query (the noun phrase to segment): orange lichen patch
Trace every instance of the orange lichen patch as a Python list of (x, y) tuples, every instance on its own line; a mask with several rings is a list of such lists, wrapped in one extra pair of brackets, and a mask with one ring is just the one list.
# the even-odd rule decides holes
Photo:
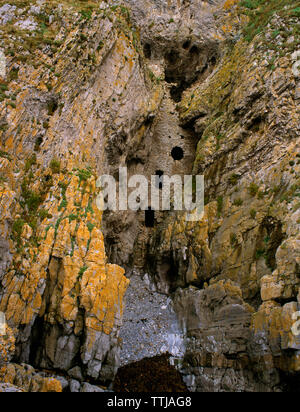
[(224, 33), (228, 33), (232, 32), (233, 28), (232, 24), (226, 24), (228, 25), (223, 25), (221, 28)]
[[(282, 307), (274, 301), (264, 302), (259, 311), (252, 316), (252, 323), (251, 328), (255, 334), (262, 333), (262, 332), (266, 334), (270, 343), (270, 346), (274, 345), (274, 347), (279, 344), (282, 350), (287, 350), (297, 348), (297, 337), (292, 334), (292, 327), (295, 322), (292, 315), (297, 312), (298, 307), (296, 302), (290, 303)], [(284, 370), (292, 370), (297, 371), (299, 367), (299, 358), (296, 351), (293, 356), (290, 357), (290, 365), (289, 366), (282, 364), (281, 367)]]
[(226, 10), (230, 9), (232, 7), (240, 2), (240, 0), (226, 0), (224, 4), (223, 3), (223, 8)]
[(39, 392), (56, 393), (61, 393), (62, 391), (62, 387), (61, 383), (57, 380), (53, 378), (45, 378)]
[(86, 326), (91, 329), (98, 331), (102, 331), (109, 335), (113, 328), (116, 316), (122, 316), (123, 310), (122, 300), (130, 280), (125, 278), (123, 269), (115, 265), (108, 265), (105, 267), (98, 267), (94, 265), (87, 269), (82, 279), (81, 286), (82, 294), (81, 303), (85, 308), (88, 315), (86, 319)]
[(49, 377), (44, 377), (40, 375), (30, 366), (26, 365), (9, 364), (0, 370), (0, 380), (5, 383), (13, 385), (21, 389), (25, 392), (53, 392), (62, 393), (62, 388), (61, 383), (57, 380), (53, 378)]
[[(2, 367), (8, 363), (12, 358), (14, 354), (15, 348), (15, 339), (12, 329), (7, 326), (6, 325), (5, 335), (1, 335), (0, 338), (0, 367)], [(0, 381), (1, 379), (1, 372), (0, 374)]]
[[(42, 280), (46, 280), (46, 269), (49, 269), (50, 281), (54, 288), (49, 311), (53, 314), (58, 313), (60, 318), (66, 321), (75, 321), (78, 313), (78, 305), (77, 298), (79, 297), (90, 317), (95, 317), (94, 326), (97, 330), (103, 330), (105, 323), (107, 332), (112, 329), (114, 322), (114, 317), (118, 311), (117, 304), (121, 303), (124, 292), (124, 286), (127, 282), (123, 269), (116, 267), (112, 270), (110, 266), (106, 266), (106, 258), (103, 234), (99, 229), (102, 213), (93, 209), (96, 185), (94, 176), (80, 185), (78, 176), (73, 176), (68, 182), (65, 196), (68, 206), (54, 223), (47, 226), (47, 218), (37, 233), (43, 241), (37, 249), (38, 260), (34, 262), (35, 255), (31, 254), (21, 261), (22, 277), (15, 276), (15, 271), (10, 271), (5, 275), (3, 283), (6, 287), (5, 297), (2, 301), (0, 309), (6, 311), (8, 320), (12, 321), (16, 326), (20, 324), (29, 324), (37, 313), (41, 316), (45, 314), (46, 306), (43, 296), (38, 290), (38, 286)], [(33, 232), (28, 225), (24, 225), (22, 232), (22, 239), (27, 240), (32, 238)], [(58, 205), (61, 200), (51, 203), (51, 219), (60, 214)], [(61, 194), (58, 184), (64, 184), (67, 180), (59, 176), (54, 176), (56, 188), (54, 193)], [(49, 266), (49, 260), (52, 256), (63, 260), (60, 266), (52, 259)], [(48, 319), (53, 322), (52, 315)], [(74, 204), (81, 204), (79, 208)], [(113, 293), (109, 292), (110, 287)]]
[(106, 262), (106, 257), (104, 243), (104, 238), (102, 232), (96, 228), (94, 228), (91, 234), (90, 246), (85, 260), (87, 264), (94, 263), (100, 266), (104, 266)]
[[(95, 170), (103, 172), (107, 160), (105, 138), (111, 134), (109, 128), (118, 130), (134, 118), (134, 125), (130, 126), (136, 135), (136, 140), (141, 141), (146, 131), (144, 120), (149, 114), (157, 111), (163, 95), (162, 87), (157, 85), (151, 90), (145, 82), (143, 68), (139, 60), (139, 35), (132, 29), (125, 8), (99, 10), (99, 3), (95, 2), (99, 18), (87, 18), (81, 15), (83, 4), (74, 19), (74, 5), (70, 5), (71, 13), (66, 11), (63, 3), (61, 17), (64, 21), (64, 28), (51, 43), (52, 52), (46, 55), (42, 47), (26, 60), (27, 50), (24, 50), (24, 63), (19, 65), (18, 75), (7, 86), (10, 92), (14, 92), (15, 108), (5, 110), (7, 126), (1, 131), (2, 149), (9, 152), (12, 160), (5, 160), (3, 168), (8, 172), (9, 180), (0, 185), (0, 235), (9, 240), (13, 257), (2, 280), (3, 294), (0, 305), (0, 310), (5, 311), (9, 322), (18, 329), (25, 325), (28, 334), (38, 317), (50, 327), (70, 328), (70, 333), (79, 336), (92, 336), (93, 332), (108, 334), (118, 329), (123, 308), (122, 300), (128, 283), (123, 270), (117, 266), (108, 265), (101, 226), (102, 212), (96, 208), (95, 201), (97, 194)], [(134, 90), (136, 79), (144, 90), (132, 103), (132, 109), (127, 110), (131, 102), (128, 96), (128, 89)], [(44, 40), (57, 29), (57, 21), (49, 24)], [(8, 57), (10, 66), (17, 61), (22, 48), (21, 44), (15, 56)], [(56, 169), (50, 166), (53, 159), (61, 164)], [(36, 390), (40, 390), (40, 384), (32, 383)], [(24, 36), (24, 46), (28, 39), (27, 32)], [(15, 226), (10, 240), (11, 225)], [(51, 9), (47, 2), (42, 8)], [(35, 160), (31, 166), (30, 160), (34, 155)], [(36, 37), (34, 32), (29, 41)]]

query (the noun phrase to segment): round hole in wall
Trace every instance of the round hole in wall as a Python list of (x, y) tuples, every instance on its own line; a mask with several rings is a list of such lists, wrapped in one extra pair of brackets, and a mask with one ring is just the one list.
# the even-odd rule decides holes
[(182, 47), (184, 47), (182, 48), (186, 50), (190, 48), (191, 44), (191, 40), (187, 40), (183, 43)]
[(178, 160), (178, 161), (183, 159), (184, 155), (184, 152), (182, 148), (180, 147), (174, 147), (172, 150), (171, 155), (174, 160)]

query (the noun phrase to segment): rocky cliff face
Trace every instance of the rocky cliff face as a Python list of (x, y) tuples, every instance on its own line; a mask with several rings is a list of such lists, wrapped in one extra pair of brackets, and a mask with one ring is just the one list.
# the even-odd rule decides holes
[[(6, 314), (10, 332), (0, 340), (1, 390), (50, 391), (89, 391), (102, 390), (83, 382), (107, 385), (112, 382), (120, 365), (169, 352), (189, 389), (195, 391), (287, 391), (299, 387), (300, 343), (292, 328), (299, 305), (300, 252), (299, 171), (299, 101), (300, 97), (299, 42), (299, 5), (297, 1), (277, 1), (193, 0), (147, 1), (131, 0), (121, 3), (72, 1), (2, 2), (0, 7), (1, 63), (0, 114), (0, 310)], [(96, 177), (104, 173), (118, 177), (119, 166), (127, 166), (129, 177), (135, 174), (205, 174), (205, 216), (202, 222), (187, 222), (182, 212), (156, 212), (154, 227), (145, 227), (145, 212), (99, 212), (96, 206)], [(179, 147), (183, 156), (177, 161), (171, 153)]]

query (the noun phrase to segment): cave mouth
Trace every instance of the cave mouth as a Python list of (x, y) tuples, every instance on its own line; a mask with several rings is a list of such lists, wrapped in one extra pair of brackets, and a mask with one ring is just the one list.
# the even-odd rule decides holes
[(144, 55), (146, 59), (151, 59), (152, 54), (151, 45), (148, 43), (147, 42), (144, 46), (143, 51), (144, 49)]
[(145, 227), (148, 228), (154, 228), (155, 226), (155, 211), (150, 207), (146, 210), (145, 211)]
[(177, 146), (173, 148), (171, 152), (171, 155), (174, 160), (179, 161), (183, 159), (184, 157), (184, 150), (180, 147)]
[(151, 358), (146, 358), (140, 361), (121, 367), (118, 371), (114, 382), (114, 386), (113, 390), (118, 393), (123, 392), (141, 392), (149, 393), (162, 392), (188, 392), (186, 385), (184, 383), (181, 375), (175, 367), (171, 365), (169, 360), (170, 356), (169, 354), (165, 354)]
[(184, 50), (188, 50), (190, 48), (191, 44), (191, 40), (189, 39), (185, 41), (182, 46)]
[(157, 170), (155, 174), (158, 178), (157, 180), (156, 178), (156, 187), (160, 189), (160, 191), (163, 187), (163, 180), (164, 172), (161, 170)]

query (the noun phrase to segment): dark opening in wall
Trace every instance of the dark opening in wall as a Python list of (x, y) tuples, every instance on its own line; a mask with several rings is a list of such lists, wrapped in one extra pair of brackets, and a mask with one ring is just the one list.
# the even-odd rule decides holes
[(144, 46), (144, 54), (146, 59), (151, 59), (152, 52), (151, 49), (151, 45), (148, 43), (147, 42)]
[(47, 105), (48, 115), (51, 116), (53, 115), (58, 108), (58, 102), (54, 98), (49, 101), (48, 101)]
[(40, 146), (41, 146), (43, 142), (43, 138), (44, 137), (40, 136), (38, 138), (37, 136), (34, 147), (34, 151), (38, 152), (40, 150)]
[(169, 64), (173, 65), (177, 64), (180, 58), (180, 57), (179, 53), (175, 50), (174, 49), (172, 50), (166, 54), (166, 58)]
[(184, 155), (184, 152), (182, 148), (180, 147), (174, 147), (172, 150), (171, 155), (174, 160), (178, 160), (178, 161), (183, 159)]
[[(162, 189), (163, 187), (163, 179), (159, 180), (157, 178), (157, 188)], [(160, 170), (157, 170), (156, 172), (156, 176), (159, 176), (157, 177), (162, 178), (164, 174), (164, 172)]]
[(44, 323), (44, 319), (40, 317), (37, 317), (34, 323), (30, 339), (30, 347), (29, 358), (28, 362), (32, 365), (37, 366), (38, 362), (38, 358), (43, 340), (44, 329), (45, 325)]
[[(178, 103), (181, 101), (183, 92), (189, 87), (189, 83), (183, 80), (178, 83), (178, 86), (172, 86), (170, 92), (172, 100), (176, 103)], [(167, 83), (169, 81), (166, 79)], [(170, 84), (171, 82), (171, 81), (169, 82)]]
[(183, 43), (182, 47), (184, 47), (182, 48), (186, 50), (190, 48), (191, 42), (191, 40), (187, 40)]
[(155, 118), (156, 117), (151, 115), (149, 116), (145, 119), (144, 125), (147, 127), (151, 126), (153, 123)]
[(199, 48), (198, 47), (194, 45), (190, 50), (190, 53), (193, 54), (198, 54), (199, 52)]
[(154, 228), (155, 224), (155, 212), (149, 206), (148, 210), (145, 211), (145, 227), (148, 228)]

